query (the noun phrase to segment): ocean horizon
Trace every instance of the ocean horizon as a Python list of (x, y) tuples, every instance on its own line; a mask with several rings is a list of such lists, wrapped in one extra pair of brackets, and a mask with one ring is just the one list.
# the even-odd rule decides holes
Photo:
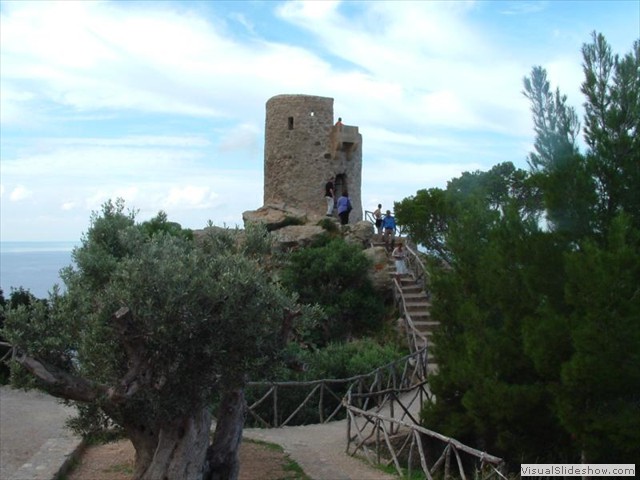
[(58, 284), (63, 291), (64, 285), (59, 275), (61, 269), (72, 264), (71, 255), (73, 248), (81, 244), (77, 241), (0, 241), (0, 284), (4, 297), (8, 298), (12, 289), (17, 289), (21, 287), (28, 290), (38, 298), (47, 298), (54, 285)]

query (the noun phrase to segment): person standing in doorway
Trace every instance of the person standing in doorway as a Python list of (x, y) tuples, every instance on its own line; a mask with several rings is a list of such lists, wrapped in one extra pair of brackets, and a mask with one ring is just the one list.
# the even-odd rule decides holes
[(341, 225), (347, 225), (349, 220), (349, 214), (352, 209), (352, 206), (348, 194), (347, 190), (343, 190), (342, 196), (338, 198), (337, 207)]
[(325, 195), (326, 203), (327, 207), (326, 216), (333, 216), (334, 203), (335, 199), (334, 190), (335, 192), (334, 186), (334, 182), (333, 184), (334, 178), (331, 176), (325, 185)]

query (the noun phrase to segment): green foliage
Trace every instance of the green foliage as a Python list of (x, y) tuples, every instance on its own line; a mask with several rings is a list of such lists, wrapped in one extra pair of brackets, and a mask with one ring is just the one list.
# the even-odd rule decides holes
[[(396, 218), (408, 231), (411, 238), (432, 254), (448, 262), (454, 262), (452, 241), (455, 236), (466, 235), (474, 236), (481, 241), (485, 238), (484, 228), (504, 215), (507, 207), (516, 209), (522, 216), (536, 220), (540, 197), (538, 190), (527, 172), (515, 168), (513, 164), (508, 162), (496, 166), (487, 172), (464, 172), (461, 177), (451, 180), (448, 184), (446, 190), (436, 188), (418, 191), (416, 195), (405, 199), (395, 204)], [(457, 224), (461, 222), (467, 225), (474, 220), (477, 227), (475, 231), (456, 229)], [(461, 239), (463, 244), (469, 243)]]
[(640, 196), (637, 191), (640, 180), (640, 74), (640, 40), (635, 41), (630, 53), (621, 58), (613, 54), (603, 35), (593, 32), (591, 44), (585, 44), (582, 49), (584, 61), (583, 66), (585, 80), (581, 89), (586, 98), (585, 109), (585, 140), (589, 148), (586, 158), (594, 178), (597, 196), (596, 201), (596, 223), (598, 231), (602, 232), (605, 240), (608, 227), (621, 210), (627, 214), (635, 228), (640, 228)]
[(535, 180), (544, 193), (544, 201), (548, 220), (553, 223), (555, 230), (566, 235), (571, 239), (579, 238), (591, 229), (591, 209), (595, 199), (593, 178), (589, 175), (586, 159), (579, 154), (576, 145), (576, 140), (579, 124), (574, 109), (566, 105), (566, 97), (556, 90), (555, 95), (551, 93), (545, 70), (540, 67), (534, 67), (530, 78), (525, 78), (525, 96), (530, 100), (536, 134), (535, 151), (529, 155), (529, 163), (533, 171)]
[[(84, 418), (75, 423), (87, 433), (104, 422), (104, 413), (120, 427), (128, 423), (156, 425), (164, 419), (185, 415), (210, 401), (222, 382), (242, 383), (245, 375), (258, 371), (263, 374), (278, 361), (283, 342), (280, 334), (285, 311), (295, 310), (295, 299), (271, 279), (260, 265), (261, 232), (248, 232), (248, 243), (206, 252), (162, 216), (149, 223), (137, 224), (133, 213), (125, 213), (123, 202), (106, 202), (101, 213), (92, 215), (91, 225), (80, 247), (74, 250), (75, 267), (67, 267), (62, 274), (67, 290), (63, 296), (54, 291), (48, 301), (6, 309), (6, 325), (3, 333), (9, 341), (30, 355), (98, 385), (117, 389), (130, 378), (132, 365), (137, 364), (139, 391), (124, 402), (115, 404), (100, 396), (92, 405), (103, 411), (96, 416), (96, 409), (80, 410)], [(114, 313), (124, 306), (131, 312), (124, 326), (115, 322)], [(225, 242), (226, 234), (221, 232), (218, 244)]]
[(299, 225), (304, 225), (305, 221), (301, 218), (290, 216), (285, 216), (283, 220), (279, 222), (267, 225), (267, 230), (272, 231), (288, 226)]
[(173, 222), (169, 222), (166, 212), (162, 211), (159, 211), (156, 217), (148, 221), (143, 222), (140, 227), (150, 237), (159, 233), (162, 232), (172, 236), (181, 236), (189, 240), (193, 239), (193, 232), (188, 229), (182, 229), (179, 223)]
[(438, 403), (424, 406), (421, 417), (426, 426), (503, 457), (516, 466), (522, 462), (574, 462), (627, 463), (640, 456), (640, 429), (638, 409), (640, 402), (640, 296), (637, 289), (640, 276), (640, 199), (638, 195), (640, 155), (637, 132), (640, 114), (639, 42), (635, 42), (632, 53), (621, 59), (613, 55), (603, 36), (594, 34), (592, 44), (584, 46), (585, 139), (589, 148), (584, 155), (575, 147), (579, 124), (575, 113), (559, 90), (551, 93), (545, 71), (537, 66), (525, 81), (525, 94), (531, 103), (537, 142), (529, 158), (531, 173), (516, 171), (504, 164), (484, 173), (465, 174), (449, 182), (446, 190), (419, 191), (416, 197), (403, 200), (395, 210), (400, 221), (418, 235), (416, 239), (449, 261), (448, 268), (433, 273), (432, 285), (434, 301), (432, 315), (442, 323), (434, 338), (440, 373), (431, 381)]
[[(4, 322), (5, 316), (4, 311), (6, 307), (7, 303), (6, 299), (5, 299), (3, 290), (0, 287), (0, 342), (3, 342), (7, 340), (2, 336), (2, 331), (4, 327)], [(4, 362), (0, 362), (0, 385), (4, 385), (8, 383), (9, 379), (10, 372), (8, 366)], [(4, 358), (9, 352), (9, 347), (4, 347), (0, 345), (0, 358)]]
[[(314, 350), (292, 343), (287, 346), (285, 357), (289, 359), (289, 365), (274, 372), (268, 379), (275, 382), (294, 382), (313, 381), (323, 379), (346, 379), (359, 375), (365, 375), (400, 358), (409, 353), (393, 342), (382, 344), (370, 338), (363, 338), (347, 342), (332, 342), (322, 349)], [(279, 422), (283, 421), (300, 405), (310, 392), (312, 387), (289, 384), (280, 387), (278, 399)], [(329, 386), (335, 395), (325, 393), (323, 397), (323, 415), (326, 419), (337, 407), (351, 382), (337, 382), (329, 382)], [(319, 422), (318, 413), (318, 395), (298, 412), (292, 421), (292, 426)], [(249, 386), (246, 391), (247, 403), (251, 404), (261, 398), (269, 387)], [(265, 402), (259, 410), (259, 414), (264, 418), (270, 418), (273, 406), (270, 402)], [(247, 420), (251, 426), (254, 419), (248, 416)], [(343, 414), (336, 418), (344, 418)], [(402, 372), (396, 372), (399, 376)], [(390, 373), (385, 370), (384, 374)]]
[(415, 196), (406, 198), (400, 202), (395, 203), (394, 210), (397, 221), (407, 229), (411, 238), (426, 248), (428, 252), (435, 254), (450, 262), (450, 252), (446, 247), (445, 240), (452, 212), (446, 196), (446, 192), (438, 188), (433, 188), (428, 190), (419, 190)]
[(269, 450), (277, 452), (282, 454), (286, 462), (282, 466), (287, 474), (288, 475), (279, 480), (286, 480), (290, 478), (292, 480), (310, 480), (310, 477), (307, 476), (299, 465), (286, 454), (284, 450), (280, 445), (268, 442), (250, 439), (243, 439), (243, 442), (251, 443), (263, 446)]
[(306, 341), (319, 345), (323, 345), (330, 341), (355, 335), (360, 335), (378, 330), (383, 320), (385, 311), (382, 299), (376, 293), (367, 274), (370, 266), (369, 261), (358, 246), (352, 245), (340, 238), (336, 238), (317, 245), (301, 249), (290, 254), (288, 261), (281, 273), (282, 284), (287, 288), (297, 293), (301, 302), (309, 304), (316, 303), (325, 311), (327, 317)]
[(633, 229), (629, 218), (620, 215), (611, 223), (608, 243), (601, 247), (587, 240), (582, 250), (567, 255), (567, 302), (573, 307), (569, 319), (574, 354), (562, 366), (557, 395), (557, 407), (561, 422), (574, 436), (590, 462), (622, 463), (640, 457), (640, 416), (638, 410), (640, 399), (640, 294), (638, 282), (640, 275), (640, 231)]
[(120, 426), (116, 424), (100, 409), (98, 404), (79, 404), (75, 405), (79, 413), (76, 417), (72, 417), (67, 420), (66, 426), (76, 433), (84, 436), (84, 440), (90, 444), (101, 444), (121, 439), (126, 436), (125, 430)]
[(340, 230), (340, 229), (334, 220), (326, 217), (321, 219), (318, 223), (319, 227), (320, 226), (330, 234), (335, 235), (339, 234)]
[(398, 345), (393, 343), (381, 344), (370, 338), (365, 338), (344, 343), (329, 343), (325, 348), (315, 351), (303, 350), (299, 353), (301, 361), (308, 366), (303, 379), (329, 378), (348, 378), (355, 375), (365, 374), (402, 356), (408, 352), (399, 349)]

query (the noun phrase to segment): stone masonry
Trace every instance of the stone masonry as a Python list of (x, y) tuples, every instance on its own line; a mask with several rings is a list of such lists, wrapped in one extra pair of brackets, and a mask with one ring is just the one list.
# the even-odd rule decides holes
[(329, 178), (336, 177), (336, 197), (340, 196), (343, 189), (347, 188), (353, 207), (349, 221), (354, 223), (363, 219), (361, 195), (362, 153), (362, 138), (356, 126), (336, 126), (333, 116), (333, 98), (307, 95), (277, 95), (268, 100), (266, 106), (264, 168), (264, 206), (279, 205), (286, 209), (293, 208), (307, 212), (311, 216), (322, 216), (326, 211), (324, 187)]

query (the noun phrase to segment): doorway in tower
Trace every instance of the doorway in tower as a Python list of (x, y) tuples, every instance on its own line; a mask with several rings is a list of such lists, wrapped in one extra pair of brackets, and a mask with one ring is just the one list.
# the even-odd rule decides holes
[(342, 196), (343, 192), (348, 189), (347, 188), (347, 182), (346, 175), (344, 174), (337, 174), (335, 178), (334, 186), (335, 188), (335, 196), (336, 198)]

